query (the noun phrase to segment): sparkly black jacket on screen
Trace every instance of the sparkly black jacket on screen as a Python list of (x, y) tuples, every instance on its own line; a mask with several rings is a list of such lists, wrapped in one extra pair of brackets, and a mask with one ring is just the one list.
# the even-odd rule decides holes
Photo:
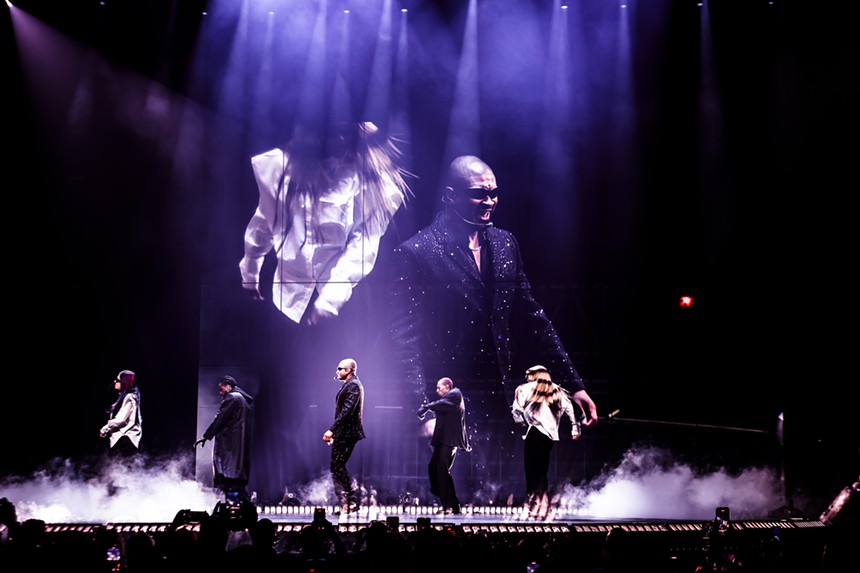
[(392, 256), (389, 299), (391, 341), (397, 361), (398, 377), (411, 386), (413, 400), (418, 405), (442, 376), (449, 376), (468, 395), (478, 385), (488, 386), (488, 380), (497, 381), (492, 392), (502, 391), (505, 405), (511, 404), (514, 389), (522, 380), (522, 374), (530, 364), (546, 364), (555, 379), (573, 393), (585, 387), (552, 324), (534, 297), (525, 274), (518, 244), (512, 233), (492, 226), (483, 230), (480, 274), (468, 246), (468, 229), (447, 210), (440, 211), (431, 224), (397, 247)]

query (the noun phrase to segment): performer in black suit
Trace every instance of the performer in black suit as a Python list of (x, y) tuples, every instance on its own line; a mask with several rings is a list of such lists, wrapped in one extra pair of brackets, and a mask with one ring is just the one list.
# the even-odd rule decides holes
[(323, 440), (332, 446), (330, 466), (335, 492), (338, 497), (342, 514), (357, 512), (360, 507), (346, 465), (358, 441), (365, 438), (362, 422), (364, 397), (363, 385), (357, 376), (357, 364), (355, 360), (348, 358), (340, 361), (335, 378), (343, 384), (336, 396), (335, 420), (331, 426), (323, 435)]
[[(537, 359), (555, 373), (587, 416), (582, 425), (589, 426), (598, 420), (596, 407), (547, 315), (534, 297), (524, 270), (517, 239), (509, 232), (492, 225), (491, 217), (501, 195), (492, 169), (477, 156), (459, 156), (451, 162), (441, 198), (443, 207), (430, 225), (397, 247), (392, 255), (390, 285), (390, 331), (399, 377), (410, 386), (412, 403), (420, 403), (429, 391), (428, 381), (450, 375), (468, 398), (473, 489), (504, 498), (519, 487), (511, 482), (519, 449), (513, 437), (510, 408), (520, 374)], [(507, 491), (494, 487), (503, 481), (512, 485)]]
[(442, 503), (442, 512), (448, 514), (460, 514), (461, 510), (453, 479), (450, 472), (459, 449), (470, 451), (465, 420), (465, 402), (461, 391), (455, 387), (451, 378), (445, 377), (437, 381), (436, 391), (440, 399), (421, 406), (418, 411), (418, 417), (422, 420), (429, 410), (435, 413), (435, 425), (430, 444), (433, 450), (428, 467), (431, 494), (439, 496)]

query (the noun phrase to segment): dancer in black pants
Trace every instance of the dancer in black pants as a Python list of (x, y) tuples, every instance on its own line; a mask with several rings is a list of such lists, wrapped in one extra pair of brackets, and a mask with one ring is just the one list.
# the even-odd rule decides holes
[(448, 514), (461, 514), (459, 499), (456, 494), (455, 485), (450, 472), (459, 449), (470, 451), (465, 420), (465, 403), (461, 391), (455, 387), (451, 378), (445, 377), (437, 382), (436, 391), (440, 398), (433, 402), (421, 406), (418, 411), (419, 418), (423, 419), (427, 411), (433, 411), (437, 420), (430, 443), (433, 451), (428, 467), (431, 493), (440, 497), (442, 504), (442, 512)]
[(567, 414), (572, 424), (571, 436), (575, 440), (580, 437), (580, 425), (574, 410), (573, 403), (566, 390), (552, 382), (546, 367), (537, 364), (526, 371), (526, 383), (517, 387), (512, 408), (513, 417), (516, 422), (527, 427), (524, 445), (524, 465), (530, 517), (544, 519), (549, 513), (548, 476), (551, 449), (559, 439), (559, 428), (562, 416)]

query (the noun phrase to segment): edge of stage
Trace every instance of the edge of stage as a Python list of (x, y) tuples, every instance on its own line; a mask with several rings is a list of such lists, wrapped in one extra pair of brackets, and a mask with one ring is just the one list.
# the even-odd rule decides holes
[(302, 531), (314, 522), (314, 513), (320, 509), (346, 546), (356, 548), (366, 541), (362, 534), (366, 528), (381, 523), (389, 530), (398, 532), (410, 543), (416, 542), (418, 536), (431, 529), (462, 539), (478, 534), (503, 547), (518, 547), (526, 538), (539, 537), (542, 543), (556, 543), (578, 553), (584, 560), (597, 559), (608, 540), (609, 531), (623, 529), (631, 550), (641, 551), (643, 557), (655, 563), (696, 563), (705, 555), (715, 559), (737, 558), (754, 560), (773, 553), (789, 555), (792, 562), (814, 564), (820, 562), (830, 541), (840, 538), (840, 528), (830, 521), (791, 516), (787, 513), (772, 512), (769, 518), (736, 521), (720, 518), (696, 520), (615, 519), (576, 515), (555, 511), (543, 519), (532, 519), (523, 507), (464, 507), (460, 515), (438, 514), (435, 507), (369, 506), (351, 514), (335, 514), (334, 507), (304, 506), (278, 506), (262, 507), (249, 503), (219, 502), (211, 512), (180, 510), (170, 523), (47, 524), (48, 533), (60, 533), (67, 530), (82, 531), (93, 535), (100, 530), (108, 529), (126, 539), (138, 532), (144, 532), (156, 539), (182, 529), (197, 531), (211, 518), (224, 519), (233, 544), (240, 545), (246, 542), (253, 524), (266, 517), (276, 525), (276, 545), (291, 553), (297, 547)]
[[(230, 505), (220, 502), (210, 514), (226, 518), (228, 522), (239, 526), (232, 530), (241, 530), (246, 520), (254, 521), (253, 514), (248, 515), (251, 506), (256, 510), (256, 519), (268, 518), (275, 523), (279, 532), (299, 531), (314, 520), (315, 510), (324, 509), (326, 519), (335, 526), (340, 533), (352, 533), (377, 521), (384, 521), (390, 527), (398, 527), (401, 532), (410, 533), (424, 527), (439, 529), (457, 528), (467, 532), (510, 533), (520, 534), (535, 533), (569, 533), (606, 535), (612, 528), (620, 528), (635, 533), (702, 538), (716, 522), (708, 520), (695, 520), (619, 519), (577, 515), (559, 510), (552, 511), (543, 519), (529, 517), (527, 509), (521, 507), (463, 506), (461, 515), (439, 513), (436, 507), (369, 506), (349, 514), (339, 514), (333, 506), (252, 506)], [(786, 516), (761, 519), (724, 521), (724, 530), (736, 534), (764, 539), (793, 532), (825, 531), (830, 525), (819, 519)], [(158, 533), (181, 528), (199, 530), (200, 521), (210, 513), (181, 510), (171, 523), (160, 522), (98, 523), (52, 523), (47, 525), (49, 533), (67, 530), (92, 531), (99, 528), (115, 530), (121, 533), (147, 532)]]

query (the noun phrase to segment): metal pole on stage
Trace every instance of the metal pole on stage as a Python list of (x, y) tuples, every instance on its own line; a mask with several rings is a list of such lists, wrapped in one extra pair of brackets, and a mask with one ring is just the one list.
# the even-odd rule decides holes
[(727, 426), (692, 423), (645, 419), (627, 418), (619, 417), (620, 410), (618, 408), (606, 416), (609, 420), (637, 423), (657, 424), (689, 427), (706, 428), (755, 433), (760, 433), (767, 434), (771, 433), (770, 431), (750, 428), (743, 428)]

